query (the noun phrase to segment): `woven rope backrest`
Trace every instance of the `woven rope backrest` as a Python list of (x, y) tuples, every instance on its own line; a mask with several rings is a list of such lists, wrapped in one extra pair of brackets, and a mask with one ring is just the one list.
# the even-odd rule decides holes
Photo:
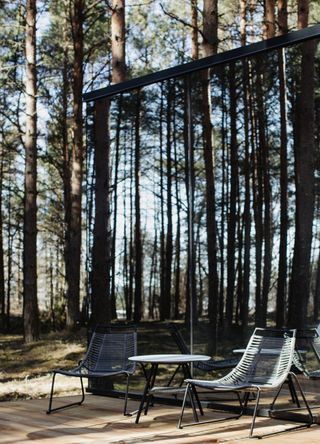
[(242, 358), (234, 370), (229, 373), (226, 378), (234, 384), (258, 384), (277, 385), (286, 379), (291, 367), (295, 343), (295, 330), (275, 330), (261, 329), (257, 328), (252, 335)]
[(100, 372), (112, 372), (125, 371), (132, 373), (135, 369), (135, 363), (128, 361), (129, 357), (137, 354), (137, 333), (134, 331), (105, 332), (95, 331), (92, 336), (83, 366), (87, 368), (89, 371)]

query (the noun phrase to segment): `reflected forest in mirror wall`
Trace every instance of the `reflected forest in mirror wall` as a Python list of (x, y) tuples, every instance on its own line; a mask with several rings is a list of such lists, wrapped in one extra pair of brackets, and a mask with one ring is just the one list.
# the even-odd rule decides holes
[[(209, 323), (217, 336), (236, 326), (243, 332), (253, 325), (302, 328), (319, 322), (320, 298), (319, 166), (320, 156), (320, 36), (316, 18), (320, 16), (320, 8), (316, 1), (235, 1), (192, 0), (184, 2), (154, 1), (43, 1), (4, 2), (0, 13), (1, 29), (0, 165), (0, 327), (4, 332), (23, 327), (26, 342), (39, 338), (40, 325), (48, 329), (73, 328), (116, 320), (136, 322), (177, 320)], [(83, 100), (83, 94), (175, 66), (215, 55), (308, 28), (314, 28), (314, 38), (174, 76), (94, 100)]]

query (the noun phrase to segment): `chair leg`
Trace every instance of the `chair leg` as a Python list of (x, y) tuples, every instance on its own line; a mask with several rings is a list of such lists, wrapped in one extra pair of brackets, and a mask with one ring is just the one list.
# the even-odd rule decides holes
[[(294, 373), (290, 372), (290, 376), (295, 382), (308, 412), (309, 422), (305, 423), (301, 425), (291, 427), (279, 432), (274, 432), (262, 435), (263, 436), (256, 436), (254, 437), (262, 438), (267, 437), (281, 433), (296, 430), (303, 428), (310, 427), (313, 423), (313, 416), (309, 405), (303, 391), (298, 379)], [(282, 409), (274, 410), (274, 405), (284, 384), (284, 382), (278, 390), (270, 406), (269, 415), (271, 416), (272, 413), (284, 411), (296, 410), (298, 409)], [(250, 437), (253, 437), (251, 432)], [(251, 430), (253, 432), (253, 426)], [(281, 419), (280, 417), (277, 419)], [(292, 383), (293, 385), (293, 380)]]
[[(219, 422), (234, 419), (238, 419), (242, 416), (244, 409), (244, 405), (238, 392), (236, 390), (235, 392), (241, 408), (240, 413), (234, 416), (216, 419), (211, 419), (207, 420), (199, 421), (198, 415), (195, 408), (195, 402), (193, 397), (192, 384), (188, 382), (184, 395), (180, 416), (178, 421), (177, 428), (181, 429), (188, 426), (195, 425), (206, 424), (215, 422)], [(193, 414), (195, 421), (194, 423), (189, 423), (182, 425), (182, 421), (184, 413), (187, 396), (189, 393), (189, 397), (190, 395), (191, 406), (193, 410)]]
[(261, 393), (259, 389), (257, 390), (257, 394), (255, 406), (252, 420), (251, 425), (250, 431), (249, 438), (252, 438), (253, 436), (253, 432), (256, 418), (258, 410), (258, 407), (260, 399), (260, 395)]
[(84, 388), (83, 383), (83, 379), (80, 375), (81, 388), (82, 392), (82, 396), (80, 401), (72, 403), (62, 406), (54, 408), (52, 408), (52, 403), (53, 399), (54, 389), (55, 378), (57, 373), (53, 371), (53, 374), (51, 390), (50, 396), (48, 409), (46, 412), (47, 414), (73, 406), (80, 405), (84, 402), (85, 396)]
[(292, 377), (289, 373), (288, 378), (288, 385), (291, 397), (293, 403), (297, 405), (298, 408), (300, 408), (300, 404), (295, 388), (292, 379)]
[[(188, 390), (190, 401), (191, 406), (192, 408), (194, 421), (197, 422), (199, 422), (199, 420), (195, 404), (194, 395), (192, 388), (191, 390)], [(202, 414), (203, 416), (203, 412), (202, 410)]]
[(275, 396), (274, 397), (272, 402), (270, 406), (270, 410), (272, 411), (280, 393), (284, 384), (285, 383), (281, 384), (277, 391)]
[(313, 417), (309, 403), (308, 403), (303, 391), (300, 383), (297, 377), (294, 373), (290, 373), (290, 376), (294, 379), (299, 391), (305, 405), (309, 415), (310, 421), (309, 425), (311, 425), (313, 422)]
[(125, 398), (123, 414), (125, 416), (131, 416), (132, 414), (128, 412), (127, 411), (128, 396), (129, 386), (130, 375), (128, 373), (127, 377), (126, 388)]
[[(187, 383), (186, 388), (184, 395), (181, 411), (177, 426), (177, 428), (181, 429), (182, 427), (181, 425), (185, 408), (186, 399), (189, 391), (190, 389), (190, 385), (191, 384)], [(191, 395), (192, 397), (192, 394)]]

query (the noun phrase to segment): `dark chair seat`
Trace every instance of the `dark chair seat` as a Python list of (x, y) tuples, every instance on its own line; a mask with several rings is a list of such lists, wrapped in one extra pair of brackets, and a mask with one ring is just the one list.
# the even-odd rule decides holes
[[(194, 362), (193, 367), (198, 369), (204, 372), (209, 372), (226, 369), (230, 369), (236, 366), (240, 359), (234, 358), (225, 359), (219, 360), (211, 359), (207, 361), (203, 362)], [(168, 328), (171, 334), (171, 335), (179, 349), (181, 353), (186, 354), (190, 354), (190, 350), (185, 341), (181, 333), (177, 327), (174, 323), (169, 323)]]

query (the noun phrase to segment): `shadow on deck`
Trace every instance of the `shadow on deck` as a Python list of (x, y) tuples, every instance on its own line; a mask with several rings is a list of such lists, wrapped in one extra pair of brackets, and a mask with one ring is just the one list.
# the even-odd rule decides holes
[[(47, 444), (77, 444), (88, 443), (129, 444), (152, 443), (174, 444), (217, 443), (223, 442), (234, 443), (253, 443), (248, 437), (251, 420), (251, 416), (244, 416), (240, 419), (200, 425), (179, 430), (176, 426), (180, 410), (178, 406), (167, 406), (155, 404), (149, 411), (148, 416), (142, 416), (139, 425), (135, 424), (134, 417), (126, 417), (122, 416), (123, 400), (119, 399), (92, 395), (88, 395), (84, 404), (80, 407), (74, 407), (49, 415), (45, 414), (49, 400), (45, 399), (4, 402), (0, 403), (0, 444), (22, 444), (28, 442)], [(287, 432), (264, 439), (273, 444), (288, 444), (306, 442), (310, 444), (320, 442), (320, 427), (315, 424), (310, 428), (303, 429), (293, 432)], [(283, 420), (278, 420), (261, 417), (257, 419), (256, 433), (263, 434), (281, 431), (291, 427), (294, 423)], [(206, 418), (223, 416), (223, 413), (205, 409)], [(56, 401), (61, 404), (72, 402), (76, 397), (61, 397)], [(131, 400), (128, 405), (131, 410), (135, 410), (139, 402)], [(312, 414), (320, 416), (320, 409), (315, 409)], [(191, 421), (191, 413), (187, 413), (186, 420), (188, 415)]]

